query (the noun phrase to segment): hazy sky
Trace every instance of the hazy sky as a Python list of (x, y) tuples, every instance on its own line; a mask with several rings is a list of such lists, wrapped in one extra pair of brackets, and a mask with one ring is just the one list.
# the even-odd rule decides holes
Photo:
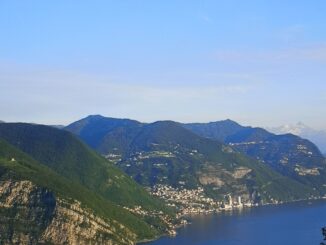
[(0, 0), (0, 120), (11, 121), (23, 121), (53, 124), (66, 124), (89, 114), (101, 114), (106, 116), (130, 118), (145, 121), (168, 119), (185, 122), (203, 122), (230, 118), (246, 125), (263, 126), (273, 126), (300, 121), (319, 129), (326, 129), (326, 1), (287, 0), (257, 1), (230, 0), (222, 1), (137, 0), (131, 1), (118, 0), (114, 1), (79, 0), (33, 1)]

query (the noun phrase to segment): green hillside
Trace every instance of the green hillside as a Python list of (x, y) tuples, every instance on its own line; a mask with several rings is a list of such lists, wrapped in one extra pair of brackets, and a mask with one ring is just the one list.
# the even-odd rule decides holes
[(203, 137), (219, 140), (231, 146), (238, 151), (261, 161), (281, 174), (289, 177), (319, 190), (321, 195), (326, 195), (326, 189), (324, 185), (326, 182), (326, 162), (324, 157), (313, 143), (307, 140), (291, 134), (279, 135), (272, 134), (264, 129), (260, 128), (244, 127), (230, 120), (209, 123), (183, 124), (184, 127)]
[[(166, 208), (162, 202), (152, 197), (140, 186), (137, 183), (108, 161), (89, 148), (72, 134), (65, 131), (46, 126), (20, 123), (8, 123), (0, 125), (0, 137), (30, 156), (37, 161), (45, 165), (59, 175), (86, 189), (95, 196), (123, 207), (133, 208), (141, 205), (141, 209), (148, 213), (155, 213), (162, 211), (169, 215), (173, 216), (172, 211)], [(148, 228), (141, 229), (144, 233), (138, 238), (146, 238), (167, 232), (168, 226), (159, 216), (154, 216), (148, 215), (142, 218), (145, 225), (153, 227), (148, 230)], [(118, 210), (116, 213), (121, 218), (129, 218)], [(66, 190), (64, 185), (61, 190)]]
[(46, 165), (61, 175), (81, 184), (103, 196), (105, 198), (121, 205), (129, 206), (140, 205), (147, 208), (162, 208), (161, 204), (151, 197), (136, 183), (112, 164), (100, 156), (79, 140), (71, 133), (46, 126), (17, 123), (8, 123), (0, 125), (0, 136), (11, 144), (28, 154), (38, 161)]
[(116, 149), (115, 153), (124, 153), (128, 148), (129, 144), (133, 137), (135, 137), (141, 128), (143, 124), (134, 120), (126, 119), (121, 119), (109, 118), (98, 115), (91, 115), (72, 124), (67, 126), (65, 129), (77, 135), (92, 148), (99, 152), (103, 154), (110, 152), (114, 149)]
[[(56, 173), (47, 167), (39, 163), (31, 157), (0, 139), (0, 181), (11, 180), (28, 180), (32, 182), (36, 185), (47, 189), (54, 193), (54, 195), (63, 199), (69, 202), (76, 200), (80, 201), (84, 208), (89, 209), (104, 220), (115, 221), (119, 223), (110, 223), (117, 230), (117, 234), (112, 235), (115, 241), (119, 243), (119, 237), (124, 235), (130, 239), (135, 239), (130, 235), (135, 234), (139, 240), (146, 238), (151, 238), (157, 236), (160, 232), (139, 218), (113, 203), (105, 199), (84, 187)], [(29, 220), (14, 220), (8, 229), (13, 230), (17, 227), (23, 229), (28, 233), (32, 231), (31, 227), (23, 227), (23, 222), (29, 222), (30, 225), (34, 225), (39, 233), (45, 229), (46, 224), (37, 221)], [(5, 216), (9, 216), (15, 211), (0, 208), (1, 215), (3, 220)], [(129, 234), (127, 230), (121, 228), (121, 224), (126, 227), (133, 233)], [(1, 229), (5, 229), (6, 224), (2, 223)], [(0, 238), (4, 239), (3, 233)], [(39, 235), (35, 232), (35, 236)]]

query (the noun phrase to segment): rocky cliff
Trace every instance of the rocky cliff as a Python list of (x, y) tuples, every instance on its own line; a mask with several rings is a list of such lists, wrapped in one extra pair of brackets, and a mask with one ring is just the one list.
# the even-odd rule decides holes
[(78, 201), (61, 199), (57, 197), (50, 191), (45, 188), (39, 187), (30, 181), (9, 180), (0, 181), (0, 244), (36, 244), (40, 243), (53, 244), (132, 244), (135, 239), (135, 235), (122, 225), (113, 220), (105, 220), (96, 216), (89, 210), (83, 207)]

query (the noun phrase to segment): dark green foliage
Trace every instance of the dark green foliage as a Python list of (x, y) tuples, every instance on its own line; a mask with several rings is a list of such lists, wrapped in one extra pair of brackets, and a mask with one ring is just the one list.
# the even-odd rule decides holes
[(131, 206), (140, 205), (146, 208), (153, 209), (161, 209), (162, 205), (159, 202), (152, 198), (136, 183), (112, 164), (89, 148), (72, 134), (65, 131), (46, 126), (17, 123), (7, 123), (0, 126), (0, 137), (6, 140), (10, 143), (31, 156), (38, 161), (46, 165), (61, 175), (81, 184), (94, 191), (107, 199), (124, 206)]
[(177, 146), (181, 152), (187, 152), (189, 150), (196, 149), (202, 153), (208, 156), (212, 157), (216, 155), (220, 152), (222, 148), (222, 144), (218, 142), (209, 140), (198, 136), (188, 130), (182, 128), (179, 123), (174, 122), (170, 121), (160, 121), (150, 124), (144, 125), (142, 129), (132, 141), (130, 147), (130, 152), (139, 151), (151, 151), (159, 149), (160, 150), (171, 150)]
[[(131, 139), (137, 134), (138, 130), (142, 125), (142, 124), (136, 121), (127, 119), (119, 119), (109, 118), (103, 117), (99, 115), (93, 115), (78, 121), (72, 124), (67, 126), (65, 129), (77, 135), (85, 142), (94, 149), (101, 153), (105, 153), (117, 147), (119, 153), (123, 153)], [(115, 140), (113, 141), (111, 140), (112, 136)]]
[(324, 227), (320, 230), (322, 231), (323, 240), (324, 241), (320, 243), (320, 245), (326, 245), (325, 241), (324, 243), (325, 240), (326, 242), (326, 227)]

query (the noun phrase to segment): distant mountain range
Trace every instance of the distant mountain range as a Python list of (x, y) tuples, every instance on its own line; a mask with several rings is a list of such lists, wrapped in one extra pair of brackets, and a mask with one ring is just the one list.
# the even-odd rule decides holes
[(183, 124), (171, 121), (160, 121), (152, 123), (142, 123), (134, 120), (109, 118), (98, 115), (91, 115), (61, 129), (57, 127), (23, 123), (0, 123), (0, 244), (24, 243), (29, 244), (76, 244), (80, 243), (101, 244), (133, 244), (169, 233), (176, 227), (176, 212), (178, 208), (167, 207), (163, 201), (154, 197), (146, 190), (156, 186), (171, 186), (177, 190), (200, 190), (200, 200), (213, 200), (223, 203), (229, 195), (241, 197), (243, 202), (261, 204), (312, 198), (318, 198), (326, 194), (326, 165), (324, 157), (312, 142), (292, 134), (277, 135), (260, 128), (244, 127), (231, 120), (206, 123)]
[(268, 130), (276, 134), (281, 134), (290, 133), (308, 139), (317, 145), (321, 151), (325, 154), (326, 154), (326, 131), (318, 130), (313, 129), (300, 122), (299, 123), (292, 125), (285, 125), (277, 127), (271, 128), (265, 128)]
[(152, 186), (156, 184), (166, 184), (182, 188), (193, 188), (201, 185), (208, 195), (216, 199), (221, 198), (229, 192), (257, 202), (270, 202), (274, 200), (291, 200), (326, 194), (326, 187), (320, 184), (326, 182), (325, 159), (313, 143), (293, 135), (286, 135), (278, 136), (259, 128), (244, 127), (230, 120), (204, 124), (182, 124), (171, 121), (163, 121), (146, 124), (128, 119), (105, 118), (99, 115), (87, 117), (69, 125), (65, 129), (77, 135), (91, 147), (112, 161), (140, 184), (147, 186)]

